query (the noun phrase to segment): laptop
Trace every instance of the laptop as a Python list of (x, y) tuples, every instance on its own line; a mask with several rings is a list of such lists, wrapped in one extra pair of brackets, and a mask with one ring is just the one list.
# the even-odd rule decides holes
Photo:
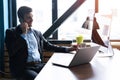
[(89, 63), (93, 58), (97, 52), (100, 46), (94, 46), (90, 47), (87, 47), (78, 49), (75, 53), (74, 51), (70, 53), (57, 53), (53, 54), (58, 56), (54, 56), (56, 57), (52, 60), (53, 65), (63, 66), (64, 67), (68, 67), (77, 66), (77, 65)]
[[(114, 56), (114, 52), (111, 44), (110, 37), (112, 37), (110, 36), (111, 35), (111, 22), (112, 20), (109, 20), (110, 22), (107, 23), (107, 24), (104, 25), (104, 28), (103, 31), (101, 31), (102, 33), (99, 32), (99, 30), (98, 30), (98, 33), (100, 35), (99, 37), (100, 37), (101, 40), (102, 40), (102, 41), (105, 45), (104, 47), (102, 44), (100, 44), (100, 48), (99, 49), (100, 52), (99, 53), (100, 53), (98, 56), (102, 56), (102, 57), (111, 57)], [(105, 47), (105, 46), (107, 46)], [(108, 19), (107, 19), (108, 20)], [(99, 44), (99, 43), (98, 43)]]
[(100, 46), (99, 51), (99, 52), (98, 56), (101, 57), (110, 57), (114, 56), (114, 51), (112, 47), (110, 40), (109, 43), (108, 47)]

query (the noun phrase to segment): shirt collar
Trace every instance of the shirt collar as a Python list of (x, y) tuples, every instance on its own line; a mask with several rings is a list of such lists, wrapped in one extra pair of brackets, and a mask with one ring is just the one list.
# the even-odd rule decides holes
[(31, 27), (28, 31), (28, 33), (31, 33), (33, 30)]

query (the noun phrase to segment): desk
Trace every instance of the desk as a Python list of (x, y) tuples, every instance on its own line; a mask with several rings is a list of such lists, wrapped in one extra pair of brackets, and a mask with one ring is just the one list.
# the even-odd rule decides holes
[(92, 60), (90, 63), (77, 66), (69, 68), (62, 67), (54, 65), (50, 62), (53, 60), (51, 59), (56, 58), (54, 57), (58, 55), (54, 53), (43, 69), (41, 71), (35, 79), (36, 80), (120, 80), (120, 51), (119, 51), (116, 49), (114, 49), (114, 53), (115, 53), (113, 57), (103, 57), (97, 56), (98, 52), (96, 55)]

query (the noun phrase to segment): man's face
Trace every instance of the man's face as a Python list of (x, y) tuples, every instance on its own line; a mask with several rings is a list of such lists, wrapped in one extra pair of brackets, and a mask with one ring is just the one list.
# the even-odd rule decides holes
[(24, 15), (24, 22), (26, 22), (30, 28), (32, 25), (33, 20), (33, 16), (32, 12), (29, 13)]

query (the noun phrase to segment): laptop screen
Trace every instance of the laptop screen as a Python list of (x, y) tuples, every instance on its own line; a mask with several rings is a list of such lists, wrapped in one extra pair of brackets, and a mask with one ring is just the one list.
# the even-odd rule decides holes
[(110, 38), (111, 24), (112, 18), (110, 18), (103, 16), (104, 20), (103, 18), (104, 22), (103, 24), (102, 21), (100, 23), (99, 18), (101, 17), (99, 17), (93, 21), (93, 25), (92, 36), (92, 40), (93, 42), (98, 44), (101, 45), (100, 49), (99, 50), (105, 54), (107, 54), (108, 56), (108, 54), (112, 56), (113, 54), (112, 46), (111, 45)]

